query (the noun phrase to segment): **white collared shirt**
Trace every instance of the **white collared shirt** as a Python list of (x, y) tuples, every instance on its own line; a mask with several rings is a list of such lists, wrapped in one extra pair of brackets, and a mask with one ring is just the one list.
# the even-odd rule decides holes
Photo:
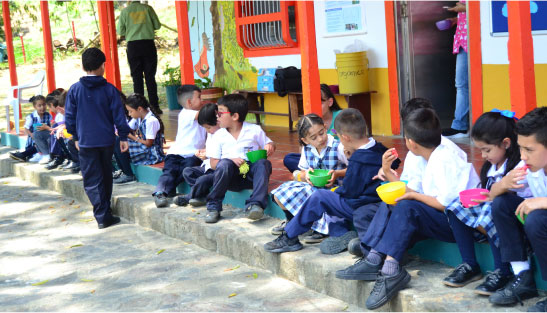
[(149, 111), (144, 118), (145, 119), (137, 118), (138, 119), (132, 118), (128, 123), (129, 127), (134, 130), (137, 130), (140, 126), (143, 120), (145, 121), (146, 134), (144, 134), (145, 138), (146, 139), (150, 139), (154, 140), (156, 137), (157, 132), (160, 130), (160, 125), (159, 120), (155, 117), (151, 111)]
[(39, 120), (37, 121), (41, 121), (41, 119), (38, 113), (37, 114), (37, 110), (35, 110), (30, 114), (26, 116), (25, 121), (24, 128), (29, 129), (30, 129), (33, 124), (33, 120), (32, 116), (36, 117)]
[(206, 130), (197, 123), (196, 116), (198, 111), (183, 108), (178, 116), (178, 128), (175, 143), (174, 141), (173, 146), (169, 149), (168, 154), (177, 154), (186, 157), (194, 156), (197, 150), (205, 148)]
[(547, 197), (547, 177), (544, 169), (540, 169), (539, 171), (533, 172), (528, 171), (526, 178), (526, 182), (530, 190), (533, 197)]
[[(335, 138), (331, 135), (327, 135), (328, 139), (327, 144), (321, 151), (322, 152), (318, 153), (316, 148), (310, 146), (312, 145), (306, 145), (311, 147), (310, 151), (311, 151), (313, 155), (320, 159), (324, 157), (327, 147), (332, 147), (333, 143), (335, 142)], [(347, 159), (344, 153), (344, 147), (342, 143), (339, 143), (337, 151), (337, 156), (340, 163), (347, 165), (348, 163)], [(309, 164), (305, 155), (305, 147), (303, 147), (301, 152), (301, 156), (299, 161), (298, 166), (301, 170), (305, 170), (309, 168)]]
[(209, 158), (221, 159), (222, 158), (239, 158), (247, 160), (246, 152), (262, 149), (267, 144), (273, 141), (269, 138), (268, 138), (262, 128), (258, 125), (243, 122), (238, 138), (236, 139), (224, 128), (219, 129), (212, 137), (211, 149), (207, 149), (206, 153)]
[(375, 139), (373, 137), (369, 137), (369, 142), (366, 144), (361, 146), (356, 150), (364, 149), (368, 149), (374, 146), (376, 143)]

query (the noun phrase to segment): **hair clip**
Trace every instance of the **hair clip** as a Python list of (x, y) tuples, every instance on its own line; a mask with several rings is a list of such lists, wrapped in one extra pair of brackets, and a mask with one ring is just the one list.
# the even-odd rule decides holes
[(491, 110), (491, 112), (498, 113), (503, 116), (505, 117), (514, 119), (516, 121), (520, 120), (515, 116), (516, 114), (515, 112), (507, 110), (500, 110), (495, 108)]

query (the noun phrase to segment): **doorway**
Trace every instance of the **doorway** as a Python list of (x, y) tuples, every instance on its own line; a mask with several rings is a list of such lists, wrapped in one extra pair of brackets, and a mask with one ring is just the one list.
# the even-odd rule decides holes
[(442, 128), (450, 128), (453, 119), (456, 99), (455, 74), (456, 55), (452, 54), (453, 40), (455, 31), (455, 27), (445, 31), (438, 30), (435, 24), (438, 21), (451, 17), (455, 17), (456, 13), (447, 11), (442, 7), (453, 7), (456, 1), (397, 1), (395, 7), (395, 16), (396, 20), (399, 87), (401, 105), (411, 98), (420, 97), (431, 100), (440, 119)]

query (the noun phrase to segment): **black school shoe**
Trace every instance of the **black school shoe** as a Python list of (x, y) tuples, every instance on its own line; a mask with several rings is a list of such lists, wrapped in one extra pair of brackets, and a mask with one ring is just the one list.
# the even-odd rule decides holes
[(402, 290), (409, 283), (411, 279), (410, 275), (404, 268), (400, 267), (399, 272), (392, 276), (386, 276), (381, 273), (381, 270), (379, 273), (372, 291), (366, 301), (366, 305), (367, 309), (372, 310), (376, 309), (382, 306), (394, 297), (398, 291)]
[(496, 291), (506, 286), (507, 284), (514, 276), (510, 275), (506, 276), (501, 274), (500, 269), (496, 269), (496, 270), (492, 272), (488, 272), (485, 278), (483, 283), (476, 287), (474, 291), (476, 294), (490, 296)]
[(527, 312), (547, 312), (547, 298), (543, 300), (538, 302), (534, 305), (528, 308)]
[(177, 206), (186, 206), (189, 202), (186, 196), (187, 195), (179, 195), (174, 198), (173, 201)]
[(22, 152), (10, 152), (9, 155), (12, 159), (23, 162), (27, 162), (29, 158), (30, 157), (25, 156)]
[(103, 229), (116, 224), (120, 223), (121, 219), (120, 218), (116, 216), (112, 216), (112, 217), (109, 222), (98, 224), (98, 228), (101, 229)]
[(154, 201), (157, 208), (161, 208), (166, 207), (169, 205), (169, 202), (165, 194), (161, 192), (160, 192), (154, 195)]
[(51, 170), (56, 168), (60, 166), (60, 165), (64, 163), (65, 159), (60, 157), (56, 157), (48, 163), (45, 167), (47, 170)]
[(320, 243), (324, 240), (330, 236), (323, 234), (316, 231), (312, 231), (312, 232), (310, 235), (306, 236), (303, 238), (303, 242), (309, 244)]
[(511, 305), (517, 303), (517, 302), (523, 305), (522, 301), (530, 298), (538, 296), (538, 294), (533, 274), (531, 270), (526, 270), (517, 275), (502, 289), (498, 290), (489, 297), (489, 301), (494, 304), (499, 305)]
[(342, 235), (343, 236), (335, 237), (331, 236), (327, 238), (320, 243), (320, 251), (324, 254), (330, 255), (340, 253), (346, 250), (350, 241), (358, 236), (356, 231), (349, 231)]
[(193, 198), (189, 200), (189, 204), (193, 207), (198, 207), (205, 206), (206, 204), (206, 199), (202, 198)]
[(336, 271), (335, 276), (340, 279), (349, 280), (356, 280), (373, 281), (377, 279), (380, 269), (381, 271), (382, 263), (376, 265), (369, 262), (363, 257), (355, 262), (354, 264), (345, 269)]
[(349, 253), (352, 255), (359, 257), (361, 257), (365, 256), (365, 255), (362, 248), (360, 239), (358, 238), (354, 238), (350, 240), (350, 241), (347, 248)]
[(447, 286), (454, 287), (462, 287), (474, 281), (476, 281), (482, 278), (482, 274), (479, 266), (473, 267), (466, 263), (462, 263), (453, 270), (448, 276), (443, 279), (443, 284)]
[(291, 239), (284, 233), (274, 240), (265, 244), (264, 248), (267, 252), (278, 253), (297, 251), (303, 249), (303, 245), (302, 245), (297, 237)]
[(217, 223), (220, 219), (220, 211), (212, 210), (208, 210), (205, 218), (205, 222), (208, 223)]

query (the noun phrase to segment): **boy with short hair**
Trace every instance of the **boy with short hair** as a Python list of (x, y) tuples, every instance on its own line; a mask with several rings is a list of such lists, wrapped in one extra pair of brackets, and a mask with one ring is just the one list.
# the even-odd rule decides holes
[(114, 132), (114, 126), (116, 127), (120, 141), (120, 149), (125, 152), (128, 148), (127, 136), (130, 130), (126, 120), (119, 92), (116, 87), (106, 81), (103, 77), (105, 69), (105, 54), (98, 48), (89, 48), (82, 53), (82, 62), (83, 68), (87, 75), (80, 78), (80, 81), (72, 85), (67, 93), (65, 105), (65, 123), (68, 133), (72, 134), (75, 145), (79, 150), (79, 158), (85, 191), (93, 207), (94, 216), (97, 221), (99, 230), (121, 222), (120, 218), (112, 215), (111, 205), (112, 185), (112, 158), (116, 136)]
[(240, 167), (249, 161), (245, 153), (264, 148), (270, 157), (275, 150), (275, 144), (265, 133), (260, 126), (245, 122), (248, 109), (248, 103), (246, 98), (238, 94), (225, 95), (218, 100), (218, 119), (220, 128), (212, 137), (213, 143), (207, 153), (210, 158), (211, 167), (214, 171), (214, 183), (211, 191), (207, 197), (207, 214), (205, 222), (210, 223), (215, 223), (219, 220), (222, 209), (222, 202), (228, 189), (233, 190), (239, 190), (252, 187), (252, 193), (250, 198), (246, 200), (247, 217), (252, 220), (257, 220), (263, 217), (264, 210), (268, 202), (268, 184), (272, 169), (271, 162), (265, 158), (249, 164), (250, 168), (244, 179), (240, 172)]
[(214, 176), (213, 170), (210, 165), (210, 159), (207, 158), (206, 152), (211, 149), (210, 146), (212, 143), (211, 137), (221, 128), (218, 126), (217, 115), (218, 110), (216, 103), (208, 103), (199, 110), (198, 117), (198, 124), (204, 128), (207, 132), (206, 148), (197, 151), (195, 155), (203, 161), (201, 166), (188, 167), (184, 169), (183, 176), (185, 180), (191, 188), (191, 190), (189, 194), (177, 196), (174, 200), (174, 203), (179, 206), (184, 206), (188, 204), (195, 207), (202, 206), (206, 204), (205, 198), (213, 184)]
[[(414, 242), (428, 238), (433, 238), (447, 242), (456, 242), (444, 211), (445, 207), (458, 199), (460, 191), (475, 187), (479, 181), (478, 177), (471, 164), (461, 158), (456, 150), (441, 144), (441, 131), (439, 119), (433, 109), (419, 109), (409, 113), (404, 122), (405, 142), (408, 149), (419, 158), (415, 174), (408, 183), (406, 193), (397, 200), (397, 204), (390, 210), (389, 214), (376, 215), (362, 240), (364, 244), (372, 248), (369, 254), (354, 265), (335, 274), (341, 278), (377, 281), (366, 303), (367, 309), (376, 309), (388, 302), (396, 293), (407, 285), (411, 277), (399, 264), (405, 252)], [(400, 180), (388, 170), (395, 157), (391, 148), (384, 154), (382, 167), (389, 181)]]
[(183, 108), (178, 116), (178, 128), (175, 142), (169, 150), (165, 159), (162, 174), (159, 179), (154, 193), (153, 194), (156, 207), (167, 207), (169, 203), (168, 197), (174, 197), (176, 194), (176, 187), (184, 181), (183, 172), (185, 168), (200, 165), (202, 161), (196, 155), (197, 151), (205, 148), (206, 130), (200, 126), (197, 120), (199, 111), (202, 107), (201, 96), (201, 90), (194, 85), (182, 85), (177, 89), (178, 101)]
[[(537, 258), (543, 279), (547, 281), (547, 123), (547, 107), (540, 107), (530, 112), (517, 122), (516, 127), (521, 154), (521, 159), (526, 163), (527, 167), (517, 168), (508, 173), (498, 186), (502, 187), (505, 192), (523, 187), (527, 184), (533, 194), (532, 198), (524, 199), (513, 193), (506, 193), (495, 198), (492, 205), (492, 218), (498, 231), (502, 261), (510, 263), (515, 275), (513, 280), (508, 283), (505, 288), (499, 290), (490, 296), (489, 301), (494, 304), (503, 305), (513, 304), (538, 295), (533, 273), (530, 267), (527, 250), (527, 237)], [(527, 310), (534, 312), (545, 312), (547, 308), (547, 298)], [(517, 216), (525, 221), (524, 226), (518, 221)]]
[(348, 222), (352, 222), (354, 210), (366, 204), (380, 201), (375, 189), (380, 185), (381, 181), (373, 178), (377, 173), (382, 164), (382, 154), (388, 149), (371, 137), (367, 137), (368, 132), (366, 123), (362, 114), (357, 109), (345, 109), (340, 112), (334, 122), (334, 128), (341, 142), (350, 155), (347, 170), (342, 185), (333, 192), (325, 189), (316, 190), (303, 204), (301, 210), (285, 225), (285, 232), (276, 239), (264, 245), (264, 249), (269, 252), (280, 253), (301, 250), (303, 246), (297, 237), (309, 230), (314, 222), (320, 219), (324, 213), (344, 219)]

